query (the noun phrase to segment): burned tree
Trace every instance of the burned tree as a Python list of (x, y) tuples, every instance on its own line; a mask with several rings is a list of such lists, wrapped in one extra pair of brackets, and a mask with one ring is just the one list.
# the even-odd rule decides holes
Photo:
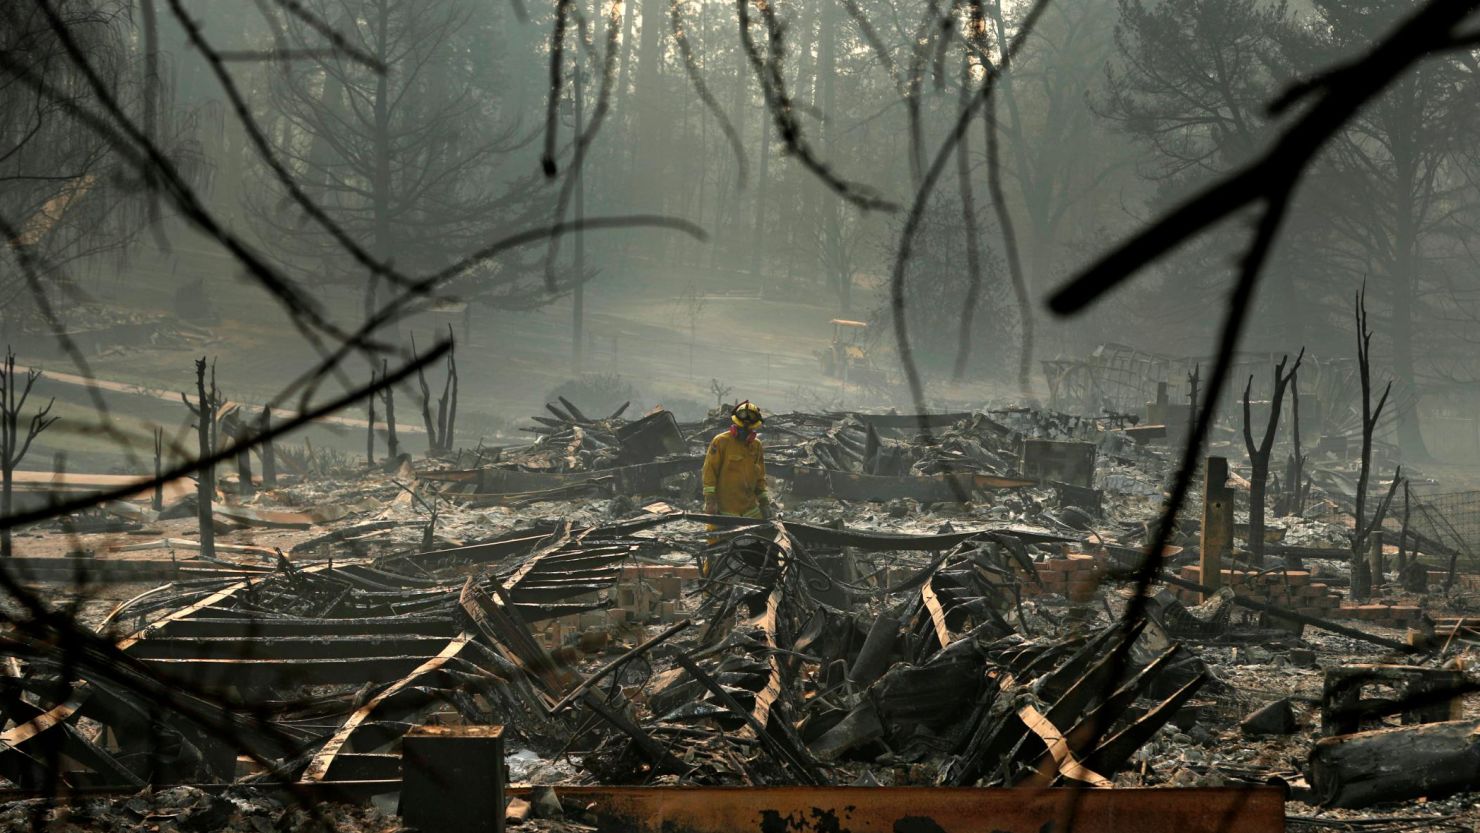
[(1359, 373), (1362, 401), (1362, 441), (1359, 473), (1355, 492), (1354, 525), (1351, 560), (1352, 580), (1352, 596), (1357, 599), (1366, 599), (1370, 593), (1373, 580), (1365, 555), (1367, 534), (1364, 530), (1364, 515), (1366, 494), (1370, 479), (1373, 434), (1391, 390), (1391, 381), (1387, 384), (1374, 406), (1371, 393), (1370, 344), (1372, 333), (1368, 328), (1364, 286), (1357, 294), (1354, 306), (1358, 354)]
[(1244, 394), (1243, 411), (1243, 435), (1251, 466), (1249, 509), (1248, 544), (1251, 552), (1251, 560), (1256, 565), (1262, 565), (1264, 553), (1265, 503), (1270, 461), (1280, 418), (1283, 399), (1287, 388), (1293, 380), (1303, 357), (1303, 349), (1287, 374), (1285, 370), (1288, 356), (1283, 357), (1274, 370), (1274, 389), (1271, 399), (1268, 420), (1261, 441), (1256, 445), (1253, 437), (1250, 404), (1253, 375), (1249, 376)]
[(164, 429), (157, 427), (153, 430), (154, 450), (154, 476), (156, 481), (151, 498), (151, 508), (157, 512), (163, 509), (163, 480), (162, 476), (163, 464)]
[(1291, 429), (1292, 433), (1292, 449), (1287, 459), (1283, 489), (1277, 504), (1277, 513), (1281, 515), (1300, 515), (1304, 510), (1311, 485), (1305, 473), (1305, 466), (1308, 458), (1303, 451), (1300, 428), (1300, 401), (1298, 385), (1298, 367), (1291, 370), (1289, 389), (1292, 407)]
[[(7, 349), (3, 366), (0, 370), (0, 476), (0, 518), (8, 518), (12, 510), (14, 472), (37, 436), (57, 421), (58, 417), (48, 417), (54, 399), (32, 416), (22, 438), (20, 417), (40, 372), (31, 368), (26, 371), (24, 384), (18, 386), (14, 353)], [(0, 558), (13, 556), (11, 529), (5, 526), (0, 532)]]
[(454, 446), (455, 424), (458, 402), (458, 375), (455, 357), (456, 346), (451, 327), (449, 324), (449, 347), (447, 359), (447, 375), (442, 396), (439, 401), (438, 416), (439, 440), (444, 451), (452, 451)]
[[(387, 452), (389, 460), (394, 460), (399, 454), (399, 447), (396, 432), (396, 422), (394, 408), (394, 386), (385, 384), (379, 393), (385, 406), (385, 416), (387, 428)], [(389, 378), (388, 360), (382, 359), (381, 379)], [(372, 419), (372, 437), (373, 435), (373, 417)]]
[[(376, 394), (373, 393), (366, 398), (368, 412), (367, 421), (366, 444), (366, 459), (367, 467), (374, 467), (375, 430), (376, 416), (375, 408)], [(369, 389), (374, 390), (376, 381), (376, 372), (372, 369)]]
[[(220, 409), (222, 397), (215, 383), (213, 367), (208, 390), (207, 383), (207, 360), (203, 357), (196, 361), (197, 400), (193, 405), (182, 391), (181, 398), (196, 420), (198, 443), (198, 453), (201, 460), (208, 461), (213, 455), (216, 446), (214, 432), (217, 415)], [(212, 504), (215, 488), (214, 465), (207, 463), (199, 472), (197, 478), (197, 513), (202, 557), (210, 558), (215, 556)]]
[[(455, 358), (455, 339), (449, 324), (449, 349), (447, 357), (447, 372), (434, 419), (431, 407), (431, 394), (423, 368), (418, 368), (417, 375), (420, 392), (421, 415), (428, 438), (429, 452), (451, 452), (457, 405), (458, 382)], [(415, 341), (412, 337), (412, 354), (416, 355)]]

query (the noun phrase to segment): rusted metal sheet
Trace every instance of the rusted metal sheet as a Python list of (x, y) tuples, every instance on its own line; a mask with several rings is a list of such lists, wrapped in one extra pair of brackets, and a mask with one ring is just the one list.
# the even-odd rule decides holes
[(1045, 790), (924, 787), (807, 787), (697, 788), (569, 787), (560, 789), (561, 796), (592, 807), (603, 831), (629, 833), (887, 833), (1138, 833), (1281, 833), (1284, 829), (1283, 791), (1269, 787), (1201, 789)]

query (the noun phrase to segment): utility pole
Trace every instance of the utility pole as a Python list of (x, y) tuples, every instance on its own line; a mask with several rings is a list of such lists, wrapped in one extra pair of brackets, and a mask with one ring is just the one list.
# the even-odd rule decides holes
[[(1233, 489), (1227, 485), (1228, 467), (1226, 457), (1211, 456), (1206, 459), (1204, 497), (1199, 559), (1200, 571), (1199, 582), (1215, 591), (1222, 586), (1222, 567), (1225, 556), (1231, 556), (1233, 541), (1234, 497)], [(1214, 597), (1212, 593), (1204, 592), (1201, 600), (1205, 602)]]
[[(577, 376), (582, 372), (583, 358), (583, 327), (584, 305), (583, 289), (584, 273), (584, 236), (582, 227), (584, 216), (584, 187), (583, 166), (579, 166), (571, 174), (576, 177), (574, 200), (574, 218), (576, 227), (574, 233), (574, 281), (572, 319), (572, 370)], [(578, 64), (574, 73), (574, 133), (576, 144), (580, 142), (583, 129), (583, 72)]]

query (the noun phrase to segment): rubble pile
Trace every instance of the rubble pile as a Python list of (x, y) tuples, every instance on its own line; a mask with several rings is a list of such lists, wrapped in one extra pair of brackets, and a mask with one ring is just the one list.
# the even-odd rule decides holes
[[(287, 476), (281, 486), (225, 502), (216, 561), (182, 568), (171, 543), (172, 581), (114, 604), (100, 627), (110, 640), (75, 655), (41, 643), (4, 678), (0, 773), (17, 788), (151, 790), (125, 802), (86, 801), (47, 811), (56, 824), (203, 830), (289, 829), (285, 808), (171, 785), (379, 785), (394, 793), (403, 775), (402, 742), (415, 727), (502, 726), (513, 781), (555, 785), (556, 799), (515, 798), (509, 818), (534, 828), (552, 821), (562, 788), (620, 785), (1072, 786), (1090, 788), (1281, 785), (1295, 826), (1385, 829), (1363, 818), (1396, 818), (1378, 805), (1432, 797), (1408, 828), (1480, 819), (1464, 792), (1480, 786), (1471, 680), (1465, 658), (1480, 636), (1464, 615), (1474, 579), (1442, 568), (1455, 560), (1417, 532), (1409, 546), (1430, 586), (1410, 593), (1389, 568), (1374, 599), (1351, 602), (1346, 495), (1314, 485), (1306, 511), (1279, 519), (1260, 562), (1242, 539), (1208, 562), (1201, 495), (1181, 515), (1145, 600), (1135, 594), (1172, 454), (1125, 415), (1083, 418), (1032, 410), (930, 415), (786, 414), (766, 419), (766, 463), (782, 514), (767, 521), (702, 514), (698, 471), (706, 441), (725, 426), (726, 409), (686, 425), (662, 409), (628, 420), (625, 409), (594, 419), (563, 398), (534, 420), (532, 444), (412, 460), (404, 454), (369, 472)], [(134, 508), (132, 535), (180, 542), (190, 520)], [(99, 565), (112, 555), (100, 533), (77, 534)], [(395, 829), (373, 813), (347, 829)], [(5, 806), (6, 819), (40, 811), (22, 801)], [(1444, 761), (1444, 778), (1410, 774)], [(65, 755), (63, 772), (46, 765), (49, 753)]]

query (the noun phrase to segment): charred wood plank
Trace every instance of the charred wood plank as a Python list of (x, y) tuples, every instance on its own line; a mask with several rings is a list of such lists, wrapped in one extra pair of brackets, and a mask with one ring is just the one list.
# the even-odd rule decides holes
[(288, 636), (174, 637), (164, 636), (141, 640), (129, 653), (145, 660), (273, 660), (296, 661), (366, 659), (380, 657), (425, 657), (435, 655), (447, 641), (447, 637), (425, 636), (400, 636), (386, 635), (316, 636)]
[(187, 619), (171, 621), (157, 635), (168, 638), (259, 637), (333, 637), (395, 635), (411, 637), (420, 636), (439, 636), (447, 639), (455, 635), (450, 618), (428, 618), (405, 616), (373, 617), (350, 619), (282, 619), (238, 616), (230, 618)]
[(424, 659), (419, 657), (364, 657), (345, 659), (144, 659), (145, 663), (167, 680), (176, 680), (204, 690), (217, 690), (233, 687), (257, 691), (282, 688), (337, 684), (341, 685), (369, 683), (402, 676), (416, 668)]

